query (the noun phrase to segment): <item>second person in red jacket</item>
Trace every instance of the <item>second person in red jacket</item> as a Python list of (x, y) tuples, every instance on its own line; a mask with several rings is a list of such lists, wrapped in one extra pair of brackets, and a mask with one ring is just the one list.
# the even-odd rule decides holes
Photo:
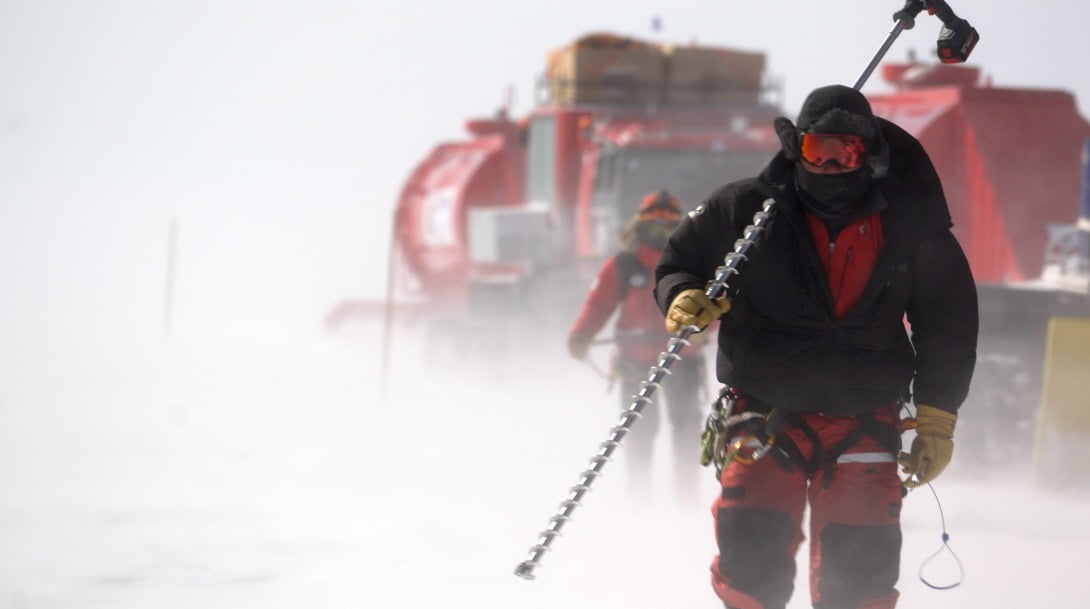
[[(652, 293), (653, 271), (669, 236), (681, 221), (682, 213), (677, 200), (666, 191), (656, 191), (645, 195), (637, 212), (626, 224), (621, 235), (622, 250), (602, 264), (569, 334), (568, 351), (575, 359), (584, 359), (594, 338), (616, 313), (612, 336), (616, 345), (611, 374), (620, 381), (620, 404), (623, 409), (628, 407), (670, 337), (663, 328), (663, 314), (658, 308)], [(697, 465), (702, 419), (702, 402), (705, 395), (705, 362), (698, 348), (694, 348), (671, 367), (671, 380), (661, 386), (666, 398), (665, 416), (661, 399), (643, 410), (642, 417), (625, 439), (624, 457), (630, 481), (639, 487), (649, 482), (653, 444), (664, 417), (669, 420), (674, 458), (673, 467), (676, 490), (685, 494), (693, 493), (700, 469)]]

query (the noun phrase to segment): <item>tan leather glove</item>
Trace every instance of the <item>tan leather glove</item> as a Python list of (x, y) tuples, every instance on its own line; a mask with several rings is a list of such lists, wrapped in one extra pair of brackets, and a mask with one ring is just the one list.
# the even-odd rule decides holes
[(732, 306), (728, 298), (722, 297), (713, 300), (707, 297), (702, 289), (686, 289), (677, 294), (666, 313), (665, 326), (667, 332), (674, 333), (687, 326), (694, 325), (703, 330), (712, 322), (728, 312)]
[(580, 360), (584, 359), (587, 355), (592, 337), (580, 334), (573, 334), (568, 337), (567, 344), (567, 349), (571, 357)]
[(957, 415), (938, 408), (920, 404), (917, 408), (916, 421), (916, 437), (913, 441), (909, 453), (901, 452), (898, 459), (902, 467), (902, 472), (910, 476), (902, 484), (907, 488), (913, 488), (927, 483), (938, 477), (950, 462), (954, 446), (952, 441)]

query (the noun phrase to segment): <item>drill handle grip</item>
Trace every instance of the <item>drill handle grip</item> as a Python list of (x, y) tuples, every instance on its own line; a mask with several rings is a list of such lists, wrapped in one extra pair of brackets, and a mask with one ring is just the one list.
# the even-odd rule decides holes
[(915, 22), (915, 17), (925, 8), (929, 14), (937, 16), (944, 25), (952, 28), (961, 21), (945, 0), (906, 0), (904, 7), (893, 15), (894, 21), (905, 21), (904, 29), (913, 29)]
[(953, 11), (949, 5), (945, 0), (928, 0), (926, 4), (928, 12), (938, 17), (943, 24), (952, 28), (960, 22), (961, 20)]
[(926, 6), (924, 0), (906, 0), (904, 7), (893, 15), (893, 20), (902, 24), (903, 29), (908, 30), (912, 29), (915, 24), (915, 18)]

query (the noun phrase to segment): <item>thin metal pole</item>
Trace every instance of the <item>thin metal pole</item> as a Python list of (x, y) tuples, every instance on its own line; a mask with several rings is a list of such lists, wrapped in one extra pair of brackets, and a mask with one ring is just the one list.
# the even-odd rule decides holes
[[(601, 471), (630, 429), (632, 424), (642, 415), (643, 408), (652, 401), (653, 394), (667, 375), (672, 364), (681, 359), (679, 353), (683, 347), (690, 344), (688, 338), (699, 329), (695, 326), (687, 326), (669, 339), (666, 351), (659, 354), (658, 363), (650, 368), (647, 379), (641, 383), (641, 388), (627, 409), (623, 412), (617, 425), (610, 429), (607, 439), (601, 443), (598, 453), (590, 459), (590, 467), (580, 473), (577, 483), (570, 488), (568, 496), (560, 503), (560, 508), (550, 519), (547, 528), (540, 532), (537, 543), (531, 547), (527, 558), (516, 567), (515, 574), (525, 579), (532, 580), (541, 560), (583, 499), (594, 481), (601, 475)], [(728, 288), (728, 281), (739, 272), (760, 237), (768, 228), (775, 215), (775, 200), (770, 198), (763, 202), (762, 209), (755, 214), (752, 223), (743, 230), (743, 237), (736, 241), (732, 251), (726, 255), (723, 265), (717, 268), (715, 278), (709, 283), (705, 293), (708, 297), (714, 299), (724, 295)]]
[(384, 307), (381, 372), (380, 383), (380, 394), (385, 395), (389, 385), (389, 377), (391, 366), (392, 336), (395, 308), (394, 304), (395, 294), (395, 264), (397, 252), (396, 241), (398, 226), (398, 215), (396, 211), (393, 216), (388, 252), (385, 302)]
[(906, 20), (902, 19), (897, 21), (888, 34), (884, 42), (853, 85), (853, 89), (860, 90), (878, 64), (903, 30), (910, 28), (906, 24)]
[(169, 221), (168, 232), (166, 264), (164, 298), (163, 321), (163, 333), (166, 338), (172, 334), (173, 318), (173, 304), (175, 288), (177, 238), (178, 232), (176, 218)]
[(906, 0), (904, 7), (893, 15), (895, 23), (882, 45), (852, 87), (857, 90), (861, 88), (893, 43), (903, 30), (914, 28), (916, 16), (927, 7), (927, 2), (923, 0)]

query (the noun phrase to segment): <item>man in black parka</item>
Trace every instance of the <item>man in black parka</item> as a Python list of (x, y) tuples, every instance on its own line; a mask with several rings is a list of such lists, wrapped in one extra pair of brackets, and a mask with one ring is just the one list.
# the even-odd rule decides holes
[[(796, 124), (781, 116), (774, 123), (783, 148), (758, 177), (730, 183), (714, 193), (674, 231), (656, 269), (655, 297), (671, 333), (691, 324), (702, 329), (719, 318), (717, 374), (733, 414), (758, 413), (727, 431), (729, 458), (721, 477), (722, 491), (713, 508), (719, 552), (712, 566), (713, 589), (731, 609), (783, 609), (792, 593), (804, 508), (809, 505), (811, 599), (817, 609), (891, 609), (896, 605), (901, 541), (899, 514), (904, 490), (933, 480), (950, 461), (956, 413), (967, 393), (974, 366), (978, 324), (976, 290), (965, 255), (950, 231), (951, 220), (939, 179), (920, 142), (891, 122), (874, 117), (865, 96), (850, 87), (836, 85), (818, 88), (806, 98)], [(703, 290), (752, 218), (770, 196), (775, 200), (775, 219), (739, 275), (731, 278), (728, 296), (712, 302)], [(910, 392), (916, 407), (916, 436), (908, 453), (900, 453), (901, 411)], [(773, 447), (763, 459), (746, 458), (763, 445)], [(909, 478), (902, 482), (896, 469), (899, 460)]]

